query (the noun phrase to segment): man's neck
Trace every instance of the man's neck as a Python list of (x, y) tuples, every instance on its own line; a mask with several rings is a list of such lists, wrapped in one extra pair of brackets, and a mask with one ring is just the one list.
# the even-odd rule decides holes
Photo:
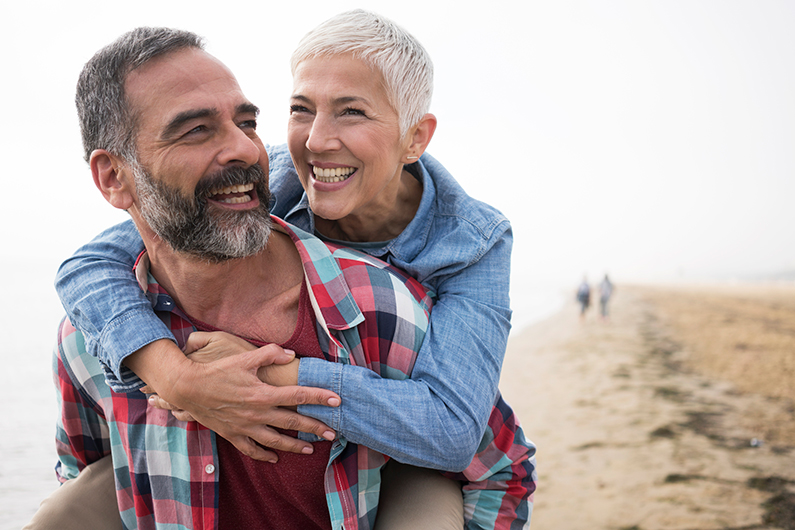
[(158, 282), (172, 297), (180, 308), (191, 317), (222, 330), (244, 337), (277, 343), (285, 342), (292, 335), (297, 321), (298, 303), (304, 273), (299, 255), (290, 237), (274, 229), (265, 249), (256, 255), (215, 264), (174, 252), (164, 244), (147, 244), (151, 271)]

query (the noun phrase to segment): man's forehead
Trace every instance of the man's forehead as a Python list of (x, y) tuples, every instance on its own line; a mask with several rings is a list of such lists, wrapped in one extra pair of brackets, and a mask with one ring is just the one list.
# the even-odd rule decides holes
[(134, 112), (142, 119), (141, 113), (147, 114), (146, 118), (153, 118), (159, 122), (168, 122), (175, 116), (200, 109), (213, 109), (217, 112), (229, 109), (236, 109), (250, 103), (243, 94), (232, 72), (216, 58), (198, 48), (190, 48), (164, 54), (153, 59), (130, 73), (125, 84), (126, 95)]

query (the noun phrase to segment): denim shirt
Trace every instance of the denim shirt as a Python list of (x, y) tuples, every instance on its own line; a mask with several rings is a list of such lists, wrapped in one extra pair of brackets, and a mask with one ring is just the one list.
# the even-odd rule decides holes
[[(388, 444), (396, 449), (389, 455), (413, 465), (458, 472), (466, 468), (482, 439), (497, 392), (498, 383), (510, 328), (509, 285), (512, 236), (509, 221), (497, 210), (468, 196), (441, 164), (426, 153), (409, 168), (424, 186), (421, 201), (415, 217), (399, 236), (380, 247), (367, 246), (361, 250), (407, 272), (436, 294), (431, 322), (410, 379), (387, 396), (369, 373), (342, 369), (343, 385), (321, 359), (303, 359), (299, 371), (299, 385), (336, 390), (343, 401), (338, 410), (317, 406), (299, 406), (300, 413), (319, 419), (344, 436), (348, 430), (371, 436), (373, 445)], [(167, 327), (156, 317), (136, 282), (131, 268), (144, 246), (131, 220), (105, 231), (61, 265), (55, 286), (71, 321), (85, 333), (89, 353), (100, 359), (111, 387), (118, 392), (136, 390), (142, 382), (121, 363), (125, 357), (160, 338), (174, 339)], [(271, 190), (276, 198), (271, 213), (311, 233), (315, 223), (286, 146), (269, 146)], [(372, 405), (387, 399), (393, 405), (374, 418)], [(467, 448), (465, 458), (449, 458), (445, 447)], [(408, 415), (417, 429), (396, 432), (390, 425), (405, 424)], [(368, 445), (366, 437), (359, 442)]]

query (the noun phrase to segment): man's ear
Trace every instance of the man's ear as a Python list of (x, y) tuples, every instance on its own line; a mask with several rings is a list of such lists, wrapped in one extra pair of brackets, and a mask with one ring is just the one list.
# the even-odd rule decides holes
[(411, 161), (415, 160), (423, 154), (431, 140), (434, 134), (437, 124), (437, 118), (432, 114), (428, 113), (423, 116), (417, 124), (412, 128), (410, 133), (411, 139), (407, 149), (406, 155), (412, 159)]
[(92, 152), (89, 162), (94, 182), (96, 186), (110, 204), (119, 209), (128, 210), (134, 203), (134, 190), (132, 170), (124, 164), (124, 160), (103, 149), (99, 149)]

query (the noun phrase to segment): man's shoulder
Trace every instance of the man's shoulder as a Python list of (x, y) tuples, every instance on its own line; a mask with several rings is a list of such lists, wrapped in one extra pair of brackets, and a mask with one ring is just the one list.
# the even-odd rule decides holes
[(89, 354), (86, 346), (86, 342), (82, 332), (74, 327), (67, 317), (64, 317), (59, 326), (54, 363), (54, 369), (61, 378), (68, 377), (74, 385), (82, 389), (96, 401), (110, 397), (110, 390), (105, 381), (105, 375), (101, 365), (97, 358)]
[(396, 296), (409, 296), (426, 311), (430, 311), (431, 297), (429, 290), (405, 272), (381, 260), (354, 249), (327, 242), (326, 244), (343, 274), (345, 280), (357, 303), (375, 301), (385, 298), (392, 299)]

